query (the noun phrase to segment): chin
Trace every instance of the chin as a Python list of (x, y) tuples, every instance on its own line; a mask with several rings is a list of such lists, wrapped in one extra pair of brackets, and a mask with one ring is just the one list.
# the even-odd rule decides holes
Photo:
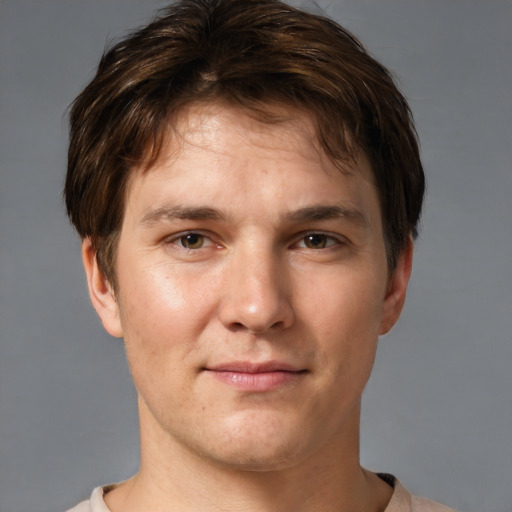
[(235, 470), (239, 471), (262, 472), (278, 471), (290, 468), (296, 465), (302, 458), (298, 452), (294, 450), (293, 451), (288, 448), (279, 448), (281, 449), (270, 450), (264, 453), (259, 450), (249, 450), (234, 452), (229, 454), (225, 453), (219, 454), (216, 458), (216, 462)]
[(304, 459), (313, 448), (308, 446), (307, 437), (304, 436), (304, 432), (288, 431), (283, 428), (277, 430), (261, 426), (250, 428), (243, 428), (225, 432), (221, 443), (213, 443), (215, 450), (207, 450), (211, 459), (237, 470), (250, 471), (274, 471), (292, 467)]

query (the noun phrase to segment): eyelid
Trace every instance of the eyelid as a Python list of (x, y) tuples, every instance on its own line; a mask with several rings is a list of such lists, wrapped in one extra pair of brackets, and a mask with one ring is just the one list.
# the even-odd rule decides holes
[[(307, 231), (298, 234), (295, 238), (296, 241), (292, 244), (292, 247), (296, 247), (302, 249), (321, 250), (325, 250), (329, 249), (333, 247), (347, 245), (348, 241), (345, 237), (339, 234), (334, 234), (334, 233), (315, 230)], [(304, 242), (305, 238), (309, 236), (313, 236), (315, 235), (322, 236), (331, 241), (336, 242), (330, 244), (326, 247), (321, 247), (314, 249), (306, 246), (298, 247), (300, 243)]]
[[(218, 245), (213, 239), (212, 234), (201, 230), (197, 230), (191, 229), (172, 234), (173, 235), (168, 236), (163, 239), (164, 244), (172, 244), (184, 250), (191, 251), (196, 251), (203, 248)], [(195, 249), (185, 247), (179, 243), (181, 239), (189, 235), (197, 235), (202, 237), (207, 242), (199, 248)]]
[[(309, 249), (313, 250), (328, 249), (337, 246), (347, 245), (349, 242), (344, 236), (337, 233), (328, 232), (317, 230), (309, 230), (297, 234), (293, 238), (291, 245), (292, 248)], [(189, 229), (172, 234), (163, 238), (163, 243), (175, 245), (181, 249), (189, 251), (196, 251), (207, 247), (216, 246), (220, 248), (221, 244), (215, 240), (215, 235), (207, 231), (199, 229)], [(308, 236), (312, 236), (314, 235), (323, 236), (330, 242), (327, 246), (314, 249), (306, 246), (298, 247), (304, 240)], [(198, 235), (204, 238), (205, 242), (202, 246), (196, 249), (184, 247), (184, 246), (180, 244), (180, 239), (189, 235)]]

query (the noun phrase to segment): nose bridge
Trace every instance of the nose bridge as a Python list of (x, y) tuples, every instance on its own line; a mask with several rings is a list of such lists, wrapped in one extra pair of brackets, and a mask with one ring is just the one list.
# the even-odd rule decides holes
[(286, 271), (279, 255), (270, 244), (264, 244), (253, 240), (233, 252), (227, 273), (227, 280), (226, 293), (221, 310), (221, 320), (227, 327), (239, 329), (243, 328), (252, 332), (262, 332), (269, 328), (288, 327), (293, 323), (294, 315), (289, 293), (290, 289)]

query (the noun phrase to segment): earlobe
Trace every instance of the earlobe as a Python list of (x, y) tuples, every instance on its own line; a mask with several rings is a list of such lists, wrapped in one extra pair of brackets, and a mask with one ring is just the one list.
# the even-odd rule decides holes
[(112, 286), (102, 271), (99, 267), (95, 250), (90, 239), (86, 237), (82, 243), (82, 257), (91, 301), (106, 331), (114, 337), (122, 337), (123, 335), (119, 312), (119, 306)]
[(409, 238), (408, 242), (398, 261), (395, 269), (389, 281), (384, 301), (382, 314), (379, 334), (382, 335), (388, 333), (398, 320), (404, 305), (407, 291), (408, 284), (412, 268), (412, 264), (414, 248), (413, 238)]

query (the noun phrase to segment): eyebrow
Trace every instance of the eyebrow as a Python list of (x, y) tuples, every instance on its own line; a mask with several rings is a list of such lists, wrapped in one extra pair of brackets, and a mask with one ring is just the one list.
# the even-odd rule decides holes
[(147, 225), (151, 225), (163, 219), (164, 220), (171, 221), (176, 219), (195, 220), (222, 220), (226, 217), (224, 213), (217, 209), (209, 207), (188, 207), (179, 205), (181, 206), (166, 206), (148, 211), (141, 220), (141, 224)]
[[(350, 206), (332, 205), (324, 205), (322, 204), (305, 207), (285, 213), (283, 217), (286, 221), (299, 223), (319, 221), (333, 219), (345, 219), (366, 228), (369, 224), (367, 217), (359, 210)], [(145, 214), (141, 220), (141, 224), (146, 225), (151, 225), (161, 220), (172, 221), (177, 219), (184, 220), (225, 220), (226, 216), (221, 210), (206, 206), (190, 207), (179, 205), (177, 206), (165, 206), (150, 210)]]
[(359, 210), (350, 206), (332, 205), (312, 205), (314, 206), (304, 207), (289, 213), (284, 217), (293, 222), (307, 222), (334, 219), (345, 219), (361, 226), (362, 227), (368, 227), (369, 222), (366, 216)]

